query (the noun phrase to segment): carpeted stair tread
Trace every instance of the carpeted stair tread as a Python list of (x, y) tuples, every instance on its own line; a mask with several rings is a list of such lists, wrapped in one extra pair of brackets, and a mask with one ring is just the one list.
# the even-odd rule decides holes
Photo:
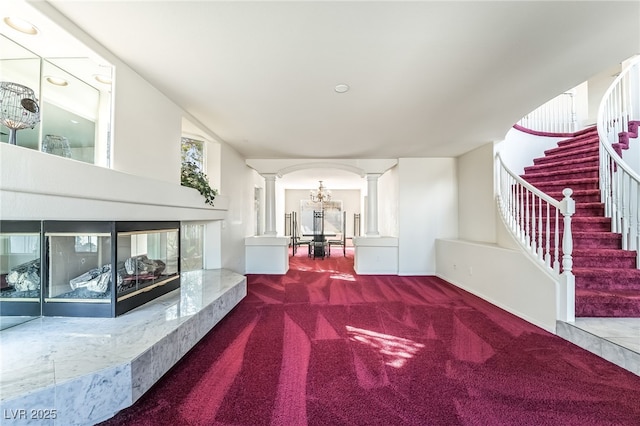
[(545, 157), (551, 157), (557, 155), (567, 155), (580, 152), (590, 152), (599, 149), (598, 144), (598, 137), (590, 139), (573, 141), (563, 144), (558, 144), (557, 148), (552, 148), (544, 151)]
[(590, 267), (597, 268), (610, 267), (623, 269), (628, 268), (634, 268), (636, 265), (636, 252), (632, 251), (617, 249), (588, 248), (582, 249), (574, 248), (572, 253), (573, 259), (573, 265), (576, 267)]
[(596, 249), (598, 250), (590, 249), (573, 249), (573, 256), (595, 257), (610, 256), (616, 256), (622, 258), (636, 258), (636, 251), (617, 249)]
[(631, 290), (590, 290), (576, 289), (576, 301), (575, 314), (579, 317), (640, 317), (640, 292)]
[(563, 189), (568, 187), (575, 191), (579, 189), (597, 189), (599, 179), (596, 177), (591, 177), (587, 178), (578, 178), (558, 180), (553, 181), (531, 182), (533, 185), (539, 188), (551, 188), (562, 187)]
[(566, 168), (551, 170), (533, 170), (529, 173), (528, 171), (525, 175), (520, 176), (529, 180), (537, 179), (536, 180), (547, 178), (556, 178), (560, 176), (575, 175), (584, 177), (594, 173), (597, 179), (599, 171), (598, 167), (594, 165), (594, 166), (571, 168), (568, 169)]
[(549, 170), (564, 169), (568, 167), (584, 167), (594, 165), (597, 167), (599, 159), (599, 155), (591, 155), (593, 156), (582, 157), (574, 159), (566, 159), (560, 158), (555, 161), (551, 161), (539, 163), (532, 166), (528, 166), (524, 168), (525, 174), (530, 172), (534, 170)]
[(533, 160), (535, 166), (542, 166), (552, 164), (556, 165), (559, 163), (575, 160), (581, 160), (584, 162), (588, 162), (593, 160), (593, 157), (599, 156), (597, 148), (586, 152), (576, 152), (568, 155), (561, 153), (557, 155), (546, 157), (537, 158)]
[(622, 238), (620, 234), (609, 232), (578, 231), (572, 231), (572, 234), (574, 242), (574, 249), (593, 248), (620, 249)]
[(558, 142), (557, 145), (559, 147), (578, 147), (580, 146), (599, 143), (599, 137), (596, 132), (596, 134), (592, 134), (584, 135), (577, 137), (566, 139)]
[(554, 154), (547, 155), (543, 157), (535, 159), (533, 164), (543, 164), (545, 163), (561, 161), (569, 159), (583, 158), (592, 156), (597, 155), (599, 150), (598, 146), (590, 147), (592, 146), (588, 146), (580, 149), (574, 149), (568, 152), (558, 152)]
[(600, 290), (604, 291), (611, 290), (621, 290), (634, 291), (640, 293), (640, 270), (633, 268), (620, 269), (607, 267), (603, 268), (585, 268), (575, 267), (571, 270), (575, 276), (575, 281), (576, 289), (589, 290)]
[(572, 271), (576, 276), (587, 277), (594, 277), (606, 275), (611, 275), (616, 274), (616, 279), (626, 280), (629, 279), (636, 279), (640, 280), (640, 269), (632, 268), (621, 269), (613, 268), (573, 268)]

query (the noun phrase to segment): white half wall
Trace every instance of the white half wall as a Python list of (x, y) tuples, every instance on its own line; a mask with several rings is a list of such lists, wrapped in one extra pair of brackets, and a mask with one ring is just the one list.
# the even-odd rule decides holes
[(224, 195), (216, 198), (214, 207), (205, 204), (202, 196), (195, 189), (184, 187), (177, 183), (170, 183), (120, 172), (81, 162), (68, 159), (13, 145), (2, 143), (0, 147), (0, 217), (4, 220), (157, 220), (210, 221), (224, 219), (229, 200)]
[(478, 243), (459, 240), (443, 240), (437, 240), (437, 276), (511, 313), (548, 331), (555, 333), (556, 317), (556, 288), (553, 279), (520, 250), (501, 248), (494, 244)]

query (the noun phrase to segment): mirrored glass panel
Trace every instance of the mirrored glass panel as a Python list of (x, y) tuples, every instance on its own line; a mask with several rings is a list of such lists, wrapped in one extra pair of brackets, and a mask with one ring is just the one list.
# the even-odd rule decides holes
[(0, 33), (0, 99), (2, 103), (0, 119), (0, 141), (60, 156), (106, 167), (110, 167), (110, 152), (111, 104), (113, 67), (103, 62), (99, 63), (89, 57), (65, 58), (42, 58)]
[(36, 55), (3, 35), (0, 35), (0, 81), (3, 87), (1, 96), (2, 100), (2, 110), (0, 114), (0, 141), (9, 143), (11, 132), (15, 132), (15, 144), (33, 149), (38, 149), (39, 145), (40, 123), (35, 123), (32, 128), (28, 123), (21, 122), (25, 112), (29, 113), (22, 104), (21, 93), (25, 93), (29, 90), (33, 92), (33, 99), (38, 101), (37, 109), (39, 108), (40, 90), (40, 58)]
[(96, 140), (97, 122), (99, 115), (100, 91), (68, 72), (44, 59), (43, 64), (42, 93), (42, 151), (61, 156), (89, 163), (94, 163), (96, 151)]

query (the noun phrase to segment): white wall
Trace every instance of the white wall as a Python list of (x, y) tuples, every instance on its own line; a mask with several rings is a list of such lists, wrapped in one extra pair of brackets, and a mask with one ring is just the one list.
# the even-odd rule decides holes
[(513, 128), (511, 128), (507, 133), (503, 141), (495, 144), (495, 152), (499, 152), (504, 163), (512, 172), (518, 175), (524, 174), (524, 168), (533, 165), (533, 159), (545, 156), (543, 151), (557, 147), (557, 143), (562, 140), (567, 139), (566, 137), (553, 137), (533, 135)]
[(246, 166), (244, 159), (234, 150), (226, 145), (222, 145), (221, 177), (221, 189), (224, 194), (229, 194), (229, 206), (226, 219), (222, 223), (222, 235), (221, 244), (223, 249), (222, 254), (222, 267), (240, 273), (245, 273), (245, 249), (244, 238), (254, 234), (254, 186), (255, 172)]
[[(381, 176), (378, 180), (378, 192), (377, 196), (378, 202), (378, 231), (381, 236), (390, 236), (397, 237), (399, 230), (399, 206), (398, 202), (399, 192), (399, 185), (398, 166), (396, 165)], [(361, 235), (366, 235), (368, 219), (366, 212), (366, 202), (363, 198), (365, 209), (365, 214), (361, 216)]]
[(459, 238), (474, 241), (495, 242), (496, 229), (495, 224), (495, 207), (493, 173), (494, 169), (493, 162), (493, 144), (488, 143), (457, 158), (458, 200), (459, 209), (458, 214)]
[(182, 132), (182, 110), (138, 75), (125, 66), (119, 66), (116, 70), (113, 124), (113, 146), (112, 169), (174, 183), (180, 181), (180, 143)]
[(399, 160), (397, 172), (398, 176), (399, 258), (399, 275), (433, 275), (436, 271), (436, 240), (440, 238), (456, 238), (458, 234), (458, 194), (456, 178), (456, 160), (452, 158), (408, 158)]
[(604, 94), (616, 78), (616, 74), (621, 71), (621, 65), (617, 65), (594, 76), (588, 80), (588, 100), (589, 104), (588, 108), (589, 112), (586, 122), (592, 125), (596, 123), (598, 110), (601, 101)]

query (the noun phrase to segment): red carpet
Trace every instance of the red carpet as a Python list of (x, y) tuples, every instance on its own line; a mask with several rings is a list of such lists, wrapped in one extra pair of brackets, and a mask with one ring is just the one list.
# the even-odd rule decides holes
[(137, 403), (103, 425), (414, 425), (636, 425), (640, 424), (640, 378), (434, 277), (355, 276), (352, 251), (322, 260), (310, 260), (302, 250), (290, 261), (291, 269), (285, 276), (248, 275), (248, 296)]
[[(525, 168), (525, 173), (522, 177), (555, 199), (562, 200), (562, 190), (568, 187), (573, 189), (576, 203), (576, 212), (572, 219), (572, 231), (574, 239), (573, 262), (573, 272), (576, 278), (576, 317), (640, 317), (640, 271), (636, 267), (636, 251), (622, 250), (621, 234), (611, 233), (611, 219), (604, 217), (604, 204), (600, 201), (599, 178), (599, 139), (596, 128), (592, 127), (576, 133), (573, 137), (559, 142), (556, 148), (545, 151), (545, 156), (534, 160), (534, 165)], [(622, 150), (628, 148), (629, 139), (638, 137), (638, 122), (630, 122), (630, 131), (619, 134), (621, 142), (614, 147), (622, 156)]]

